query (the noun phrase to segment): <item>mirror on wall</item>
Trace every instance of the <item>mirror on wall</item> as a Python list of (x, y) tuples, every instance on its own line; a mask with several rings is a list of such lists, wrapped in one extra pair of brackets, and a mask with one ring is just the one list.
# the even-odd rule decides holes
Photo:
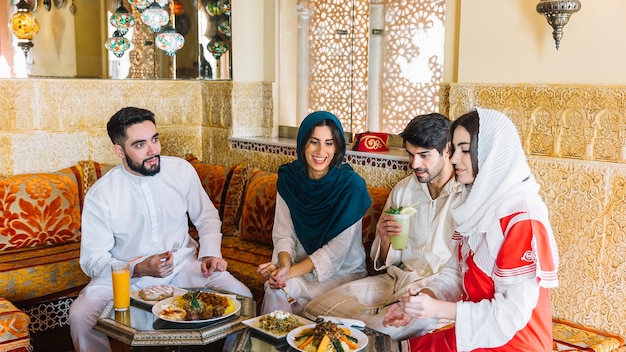
[[(0, 78), (83, 78), (130, 79), (231, 79), (231, 41), (230, 0), (5, 0), (10, 4), (0, 11), (0, 23), (9, 24), (0, 27)], [(38, 31), (30, 41), (28, 52), (24, 51), (24, 39), (19, 39), (12, 33), (11, 26), (15, 14), (19, 11), (21, 1), (27, 3), (26, 10), (32, 13), (38, 23)], [(165, 36), (158, 36), (167, 30), (167, 25), (182, 36), (185, 44), (172, 55), (161, 49)], [(129, 27), (126, 33), (120, 34), (109, 20), (123, 6), (134, 19), (134, 25)], [(142, 19), (150, 5), (159, 7), (164, 18), (156, 18), (156, 22), (165, 21), (159, 30), (152, 29)], [(109, 50), (111, 41), (120, 38), (128, 42), (128, 48), (121, 53)], [(149, 6), (141, 9), (142, 2)], [(110, 44), (105, 48), (108, 39)]]

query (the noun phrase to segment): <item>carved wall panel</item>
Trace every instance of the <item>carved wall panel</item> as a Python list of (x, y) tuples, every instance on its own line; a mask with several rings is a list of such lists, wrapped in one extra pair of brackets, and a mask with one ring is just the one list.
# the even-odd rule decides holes
[(518, 127), (523, 145), (528, 155), (539, 155), (588, 160), (593, 160), (626, 163), (626, 87), (563, 86), (535, 85), (487, 85), (449, 84), (450, 96), (440, 104), (440, 111), (454, 119), (477, 106), (497, 109), (509, 115)]

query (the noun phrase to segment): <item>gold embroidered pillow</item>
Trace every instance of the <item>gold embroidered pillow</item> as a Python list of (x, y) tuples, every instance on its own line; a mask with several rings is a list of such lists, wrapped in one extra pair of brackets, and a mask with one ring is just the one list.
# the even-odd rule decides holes
[(247, 184), (245, 190), (244, 200), (241, 211), (241, 230), (238, 237), (272, 246), (272, 231), (274, 219), (276, 196), (277, 190), (276, 185), (277, 177), (277, 173), (263, 171), (257, 168), (250, 170)]
[(194, 166), (204, 188), (214, 205), (218, 210), (222, 223), (222, 233), (229, 236), (234, 234), (238, 227), (239, 221), (239, 210), (241, 206), (242, 197), (246, 182), (246, 168), (244, 164), (228, 167), (204, 163), (192, 156), (188, 156), (187, 160)]
[(80, 226), (81, 218), (78, 185), (76, 178), (70, 169), (65, 169), (55, 173), (23, 174), (0, 179), (0, 250), (30, 247), (38, 245), (48, 245), (72, 242), (80, 242)]

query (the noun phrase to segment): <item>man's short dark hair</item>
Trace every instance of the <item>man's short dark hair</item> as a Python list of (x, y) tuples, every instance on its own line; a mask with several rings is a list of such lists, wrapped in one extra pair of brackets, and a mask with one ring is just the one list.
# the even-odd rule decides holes
[(113, 144), (117, 144), (123, 146), (127, 138), (126, 130), (129, 126), (146, 121), (150, 121), (156, 125), (154, 114), (150, 111), (145, 109), (133, 107), (124, 107), (112, 116), (107, 124), (107, 132)]
[(405, 129), (400, 135), (404, 141), (409, 143), (415, 146), (427, 149), (437, 149), (441, 156), (449, 141), (449, 136), (448, 132), (451, 124), (451, 121), (444, 115), (437, 113), (429, 113), (431, 114), (418, 115), (409, 122)]

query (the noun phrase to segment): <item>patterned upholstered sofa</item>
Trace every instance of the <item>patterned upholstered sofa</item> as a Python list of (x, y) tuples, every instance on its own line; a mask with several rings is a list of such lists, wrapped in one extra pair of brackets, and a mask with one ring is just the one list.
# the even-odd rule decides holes
[[(112, 167), (91, 161), (83, 161), (69, 168), (50, 173), (17, 175), (0, 179), (0, 351), (29, 351), (29, 333), (44, 331), (66, 325), (69, 306), (78, 292), (89, 281), (78, 265), (80, 242), (80, 215), (84, 196), (91, 185)], [(263, 294), (263, 279), (255, 273), (257, 265), (270, 259), (272, 250), (271, 233), (274, 212), (277, 174), (242, 165), (227, 166), (209, 165), (190, 155), (188, 159), (197, 171), (203, 185), (219, 212), (222, 222), (222, 254), (228, 260), (230, 272), (251, 288), (259, 308)], [(623, 338), (565, 321), (555, 320), (553, 324), (555, 351), (623, 351)], [(368, 252), (374, 238), (376, 223), (389, 193), (387, 189), (368, 186), (372, 204), (363, 220), (363, 242)], [(373, 275), (372, 263), (367, 261), (368, 271)], [(190, 232), (195, 235), (192, 226)]]
[(99, 164), (91, 162), (81, 162), (74, 166), (53, 173), (23, 174), (0, 179), (0, 299), (0, 324), (3, 328), (0, 333), (0, 350), (4, 350), (3, 344), (17, 346), (17, 341), (29, 342), (29, 332), (43, 331), (64, 325), (67, 320), (66, 314), (71, 299), (88, 282), (88, 278), (81, 270), (78, 263), (80, 244), (80, 224), (82, 200), (88, 188), (104, 171)]

